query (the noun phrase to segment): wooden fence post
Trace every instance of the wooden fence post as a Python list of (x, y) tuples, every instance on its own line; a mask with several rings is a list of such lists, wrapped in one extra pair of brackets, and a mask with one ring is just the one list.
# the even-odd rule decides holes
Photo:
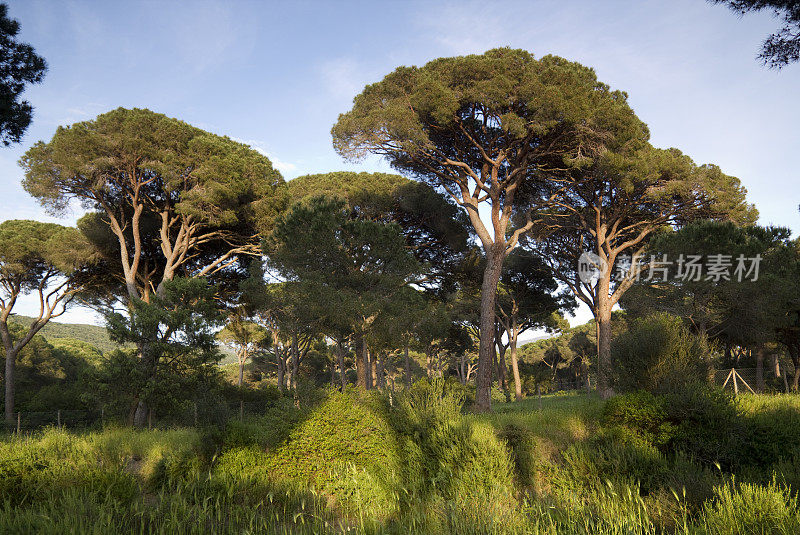
[(60, 428), (61, 428), (61, 412), (60, 408), (57, 412), (57, 427)]
[(16, 432), (18, 436), (20, 434), (21, 426), (21, 412), (18, 412), (17, 415), (17, 421)]
[(195, 427), (197, 427), (198, 423), (198, 411), (197, 402), (194, 402), (193, 406), (194, 426)]

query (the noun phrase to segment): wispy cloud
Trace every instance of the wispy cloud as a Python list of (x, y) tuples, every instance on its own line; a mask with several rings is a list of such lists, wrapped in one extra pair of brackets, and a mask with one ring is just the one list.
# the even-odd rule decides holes
[(234, 141), (248, 145), (255, 150), (269, 159), (272, 163), (274, 168), (275, 168), (281, 172), (286, 174), (294, 172), (298, 167), (293, 163), (282, 160), (266, 149), (263, 142), (256, 140), (246, 140), (233, 137)]
[(319, 69), (324, 88), (335, 97), (351, 99), (362, 90), (368, 77), (364, 69), (358, 62), (351, 58), (344, 57), (326, 61), (320, 65)]
[(187, 10), (184, 6), (172, 11), (167, 19), (169, 29), (173, 32), (173, 43), (184, 64), (191, 67), (195, 72), (201, 72), (225, 63), (234, 56), (241, 58), (249, 53), (253, 48), (256, 27), (253, 20), (248, 18), (240, 11), (236, 11), (231, 5), (222, 3), (204, 3)]

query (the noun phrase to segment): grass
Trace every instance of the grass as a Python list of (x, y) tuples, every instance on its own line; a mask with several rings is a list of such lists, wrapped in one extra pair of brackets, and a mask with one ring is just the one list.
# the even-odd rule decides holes
[[(53, 429), (22, 437), (5, 436), (0, 442), (0, 533), (371, 533), (690, 534), (799, 533), (800, 526), (793, 459), (779, 456), (771, 465), (754, 465), (736, 474), (700, 464), (682, 453), (664, 453), (631, 432), (602, 425), (603, 400), (577, 393), (545, 396), (516, 403), (496, 404), (493, 414), (458, 414), (453, 399), (441, 399), (424, 392), (391, 408), (381, 396), (334, 395), (312, 411), (282, 415), (274, 412), (217, 430), (169, 429), (142, 432), (120, 427), (79, 434)], [(781, 429), (800, 415), (800, 396), (742, 396), (737, 403), (743, 418), (751, 419), (767, 441), (778, 431), (786, 442), (800, 439)], [(781, 444), (786, 453), (800, 444)]]

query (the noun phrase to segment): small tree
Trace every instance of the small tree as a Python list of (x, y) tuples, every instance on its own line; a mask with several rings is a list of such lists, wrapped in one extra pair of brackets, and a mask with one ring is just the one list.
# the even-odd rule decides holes
[[(5, 352), (5, 416), (7, 421), (12, 421), (14, 412), (15, 380), (15, 365), (19, 352), (50, 320), (63, 314), (84, 286), (81, 269), (93, 261), (93, 249), (77, 229), (64, 227), (54, 224), (22, 220), (11, 220), (0, 223), (0, 332)], [(39, 304), (39, 312), (28, 326), (15, 332), (9, 329), (9, 319), (19, 296), (35, 291)]]
[(230, 347), (235, 351), (239, 367), (238, 382), (239, 387), (243, 386), (245, 364), (255, 353), (268, 348), (272, 342), (272, 337), (267, 329), (255, 322), (248, 320), (240, 313), (234, 312), (223, 330), (218, 333), (217, 338), (224, 344)]
[(667, 391), (682, 384), (704, 382), (708, 380), (710, 349), (705, 336), (699, 336), (692, 333), (685, 327), (681, 319), (664, 313), (659, 313), (633, 322), (630, 330), (620, 335), (612, 345), (612, 386), (619, 391), (647, 390), (652, 392)]
[[(550, 331), (558, 329), (559, 309), (571, 309), (575, 301), (563, 293), (557, 293), (557, 284), (540, 258), (531, 252), (523, 249), (517, 249), (511, 253), (504, 267), (501, 276), (497, 299), (497, 320), (504, 332), (511, 362), (515, 388), (515, 398), (519, 401), (522, 397), (522, 386), (517, 355), (518, 336), (527, 330), (539, 327), (547, 327)], [(497, 341), (500, 351), (500, 365), (505, 366), (505, 351), (500, 348), (500, 336)]]
[(112, 340), (124, 344), (131, 343), (148, 349), (144, 355), (131, 357), (128, 353), (119, 352), (105, 373), (104, 383), (111, 396), (117, 388), (132, 395), (128, 417), (129, 424), (134, 424), (141, 400), (150, 411), (169, 412), (179, 404), (208, 390), (212, 381), (219, 373), (217, 365), (221, 356), (217, 348), (215, 331), (224, 320), (214, 301), (215, 289), (203, 278), (179, 278), (165, 282), (161, 292), (150, 301), (136, 300), (126, 314), (107, 312), (108, 329)]
[(289, 283), (299, 283), (307, 295), (314, 295), (320, 306), (321, 331), (340, 333), (334, 337), (339, 338), (345, 325), (356, 339), (358, 384), (368, 388), (368, 355), (364, 337), (378, 316), (419, 271), (419, 265), (406, 247), (398, 225), (352, 218), (343, 202), (323, 197), (314, 197), (307, 201), (297, 203), (278, 219), (267, 246), (270, 263)]

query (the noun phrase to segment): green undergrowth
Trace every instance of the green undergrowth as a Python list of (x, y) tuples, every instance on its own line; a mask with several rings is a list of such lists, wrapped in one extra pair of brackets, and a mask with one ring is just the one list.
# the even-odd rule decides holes
[(79, 434), (56, 429), (0, 440), (0, 533), (367, 533), (691, 534), (800, 533), (800, 514), (797, 503), (800, 396), (742, 396), (734, 401), (715, 391), (687, 393), (678, 397), (633, 393), (605, 401), (578, 392), (495, 404), (492, 414), (472, 414), (464, 411), (464, 392), (450, 383), (419, 383), (408, 392), (387, 396), (351, 390), (325, 393), (315, 405), (298, 408), (288, 401), (242, 421), (232, 419), (224, 427), (140, 431), (120, 427)]

